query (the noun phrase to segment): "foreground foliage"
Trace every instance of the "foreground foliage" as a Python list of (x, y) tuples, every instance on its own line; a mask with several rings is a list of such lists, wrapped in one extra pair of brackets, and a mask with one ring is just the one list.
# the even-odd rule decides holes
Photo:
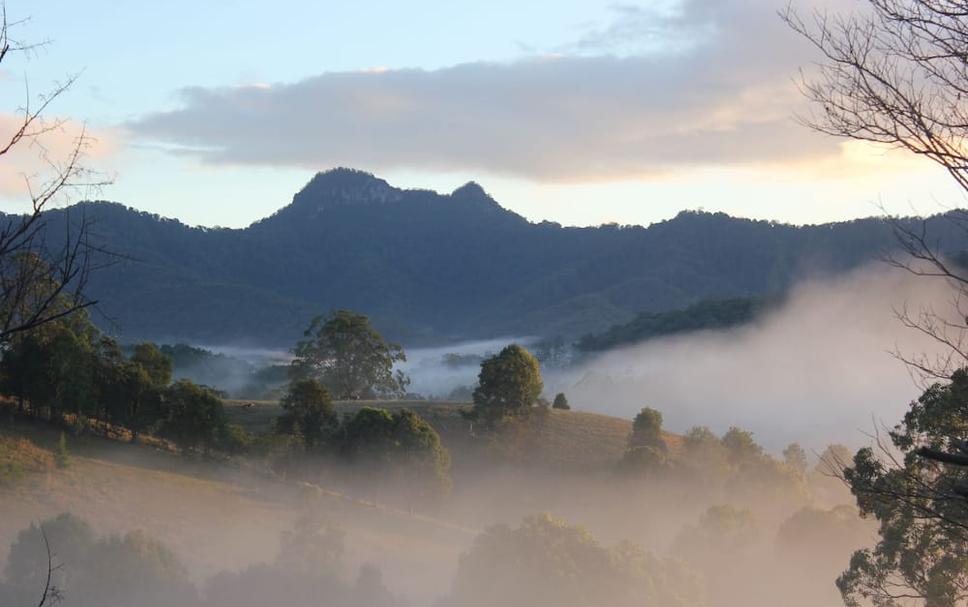
[(960, 487), (968, 480), (968, 468), (942, 463), (918, 456), (918, 448), (925, 447), (940, 450), (956, 450), (961, 438), (968, 436), (968, 370), (959, 370), (952, 376), (950, 384), (934, 384), (913, 404), (902, 421), (890, 434), (890, 446), (882, 445), (880, 453), (869, 447), (858, 451), (850, 467), (843, 471), (863, 515), (872, 516), (879, 524), (880, 540), (873, 549), (857, 551), (837, 583), (848, 605), (857, 606), (868, 600), (879, 606), (901, 605), (904, 599), (921, 598), (929, 607), (953, 607), (968, 599), (968, 504)]

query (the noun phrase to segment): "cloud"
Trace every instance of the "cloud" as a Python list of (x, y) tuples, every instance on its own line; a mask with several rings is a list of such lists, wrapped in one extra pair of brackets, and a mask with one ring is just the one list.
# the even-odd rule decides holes
[[(215, 88), (182, 89), (180, 109), (146, 115), (126, 125), (137, 137), (170, 145), (176, 150), (215, 164), (288, 166), (313, 169), (335, 165), (358, 166), (373, 170), (408, 169), (488, 172), (548, 181), (580, 181), (650, 176), (673, 169), (700, 166), (742, 166), (811, 161), (839, 155), (838, 143), (798, 126), (791, 117), (802, 100), (793, 80), (797, 67), (809, 60), (806, 46), (781, 23), (775, 12), (785, 5), (779, 0), (688, 0), (673, 10), (657, 11), (624, 6), (615, 9), (616, 22), (586, 32), (569, 53), (527, 57), (510, 63), (468, 63), (436, 70), (390, 69), (327, 73), (293, 83)], [(616, 48), (627, 48), (637, 37), (666, 40), (665, 52), (644, 51), (629, 55), (613, 54)]]

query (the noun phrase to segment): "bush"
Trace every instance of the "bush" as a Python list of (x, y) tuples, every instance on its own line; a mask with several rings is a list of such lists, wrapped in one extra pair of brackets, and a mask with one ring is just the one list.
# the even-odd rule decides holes
[(59, 438), (57, 448), (54, 455), (54, 461), (57, 467), (63, 469), (69, 467), (71, 464), (71, 459), (67, 444), (66, 434), (61, 431)]

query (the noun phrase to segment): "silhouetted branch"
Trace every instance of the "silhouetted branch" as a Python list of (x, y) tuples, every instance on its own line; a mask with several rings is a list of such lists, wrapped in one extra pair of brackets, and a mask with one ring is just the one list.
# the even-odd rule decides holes
[(42, 526), (40, 529), (45, 546), (47, 558), (47, 570), (43, 592), (37, 607), (49, 607), (61, 601), (63, 597), (61, 592), (53, 583), (53, 574), (60, 566), (54, 566), (53, 555), (46, 532)]
[[(65, 158), (53, 159), (44, 143), (44, 136), (65, 127), (66, 122), (60, 119), (46, 120), (45, 115), (52, 103), (72, 87), (78, 77), (74, 74), (34, 101), (28, 90), (24, 106), (19, 111), (20, 118), (13, 132), (0, 141), (0, 158), (18, 146), (26, 145), (38, 151), (51, 176), (38, 183), (25, 176), (25, 186), (30, 199), (30, 211), (22, 216), (0, 215), (0, 344), (21, 333), (66, 316), (95, 304), (85, 293), (91, 272), (98, 266), (92, 257), (106, 254), (103, 249), (90, 244), (90, 223), (85, 216), (76, 226), (66, 215), (64, 233), (56, 234), (57, 242), (49, 241), (47, 211), (57, 202), (72, 192), (96, 189), (109, 183), (84, 166), (84, 158), (93, 142), (83, 127)], [(14, 51), (25, 51), (33, 47), (11, 39), (9, 30), (20, 22), (7, 21), (5, 5), (0, 2), (0, 64)]]

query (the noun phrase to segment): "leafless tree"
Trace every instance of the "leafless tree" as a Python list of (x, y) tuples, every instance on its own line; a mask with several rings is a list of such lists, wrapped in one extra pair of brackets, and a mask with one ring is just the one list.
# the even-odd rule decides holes
[[(32, 97), (28, 88), (24, 105), (17, 112), (18, 120), (12, 134), (0, 141), (0, 161), (15, 149), (26, 147), (37, 153), (47, 169), (41, 178), (24, 176), (30, 203), (29, 212), (21, 215), (0, 215), (0, 346), (15, 335), (68, 315), (96, 303), (86, 297), (85, 292), (97, 250), (90, 242), (90, 223), (85, 216), (74, 221), (68, 217), (66, 230), (49, 235), (46, 212), (73, 193), (103, 186), (106, 181), (84, 166), (85, 156), (94, 142), (83, 128), (65, 157), (55, 158), (44, 143), (48, 136), (65, 130), (66, 121), (47, 117), (51, 104), (71, 88), (77, 77), (71, 76), (40, 96)], [(32, 52), (37, 48), (12, 38), (12, 33), (23, 21), (8, 21), (5, 4), (0, 3), (0, 64), (14, 56)]]
[[(968, 192), (968, 0), (866, 0), (861, 11), (843, 15), (817, 12), (805, 18), (790, 6), (780, 14), (787, 24), (815, 47), (821, 59), (801, 80), (803, 93), (812, 101), (812, 110), (800, 120), (817, 131), (839, 137), (890, 146), (930, 160), (943, 168), (963, 192)], [(857, 552), (838, 584), (848, 604), (858, 604), (858, 596), (886, 606), (908, 598), (928, 599), (943, 589), (950, 601), (929, 604), (960, 604), (968, 591), (968, 578), (959, 570), (947, 571), (943, 558), (957, 559), (968, 553), (968, 522), (965, 501), (968, 496), (968, 449), (958, 401), (947, 400), (934, 385), (913, 407), (900, 425), (889, 431), (890, 443), (874, 434), (874, 447), (860, 451), (852, 462), (836, 461), (831, 467), (851, 488), (863, 513), (879, 518), (882, 538), (875, 550)], [(968, 366), (968, 265), (963, 253), (968, 232), (968, 211), (954, 210), (945, 215), (960, 243), (955, 247), (930, 233), (928, 222), (889, 218), (900, 249), (886, 261), (913, 274), (945, 280), (952, 288), (951, 309), (939, 311), (931, 308), (897, 310), (901, 322), (944, 346), (938, 356), (897, 354), (924, 384), (965, 381), (955, 371)], [(920, 568), (937, 565), (938, 570), (921, 575)], [(945, 548), (932, 552), (934, 541)], [(950, 573), (936, 588), (931, 585)]]
[[(809, 127), (829, 135), (891, 146), (932, 161), (944, 169), (963, 191), (968, 192), (968, 0), (867, 0), (863, 10), (850, 14), (815, 12), (805, 18), (791, 6), (780, 14), (787, 24), (815, 47), (821, 60), (801, 78), (803, 93), (813, 102), (811, 111), (799, 119)], [(937, 340), (947, 348), (940, 357), (898, 354), (927, 383), (950, 377), (952, 371), (968, 363), (968, 272), (962, 260), (952, 259), (927, 228), (927, 223), (889, 218), (900, 249), (887, 262), (921, 276), (938, 277), (953, 285), (952, 310), (941, 313), (931, 309), (897, 311), (902, 323)], [(968, 212), (953, 209), (945, 217), (968, 238)]]

